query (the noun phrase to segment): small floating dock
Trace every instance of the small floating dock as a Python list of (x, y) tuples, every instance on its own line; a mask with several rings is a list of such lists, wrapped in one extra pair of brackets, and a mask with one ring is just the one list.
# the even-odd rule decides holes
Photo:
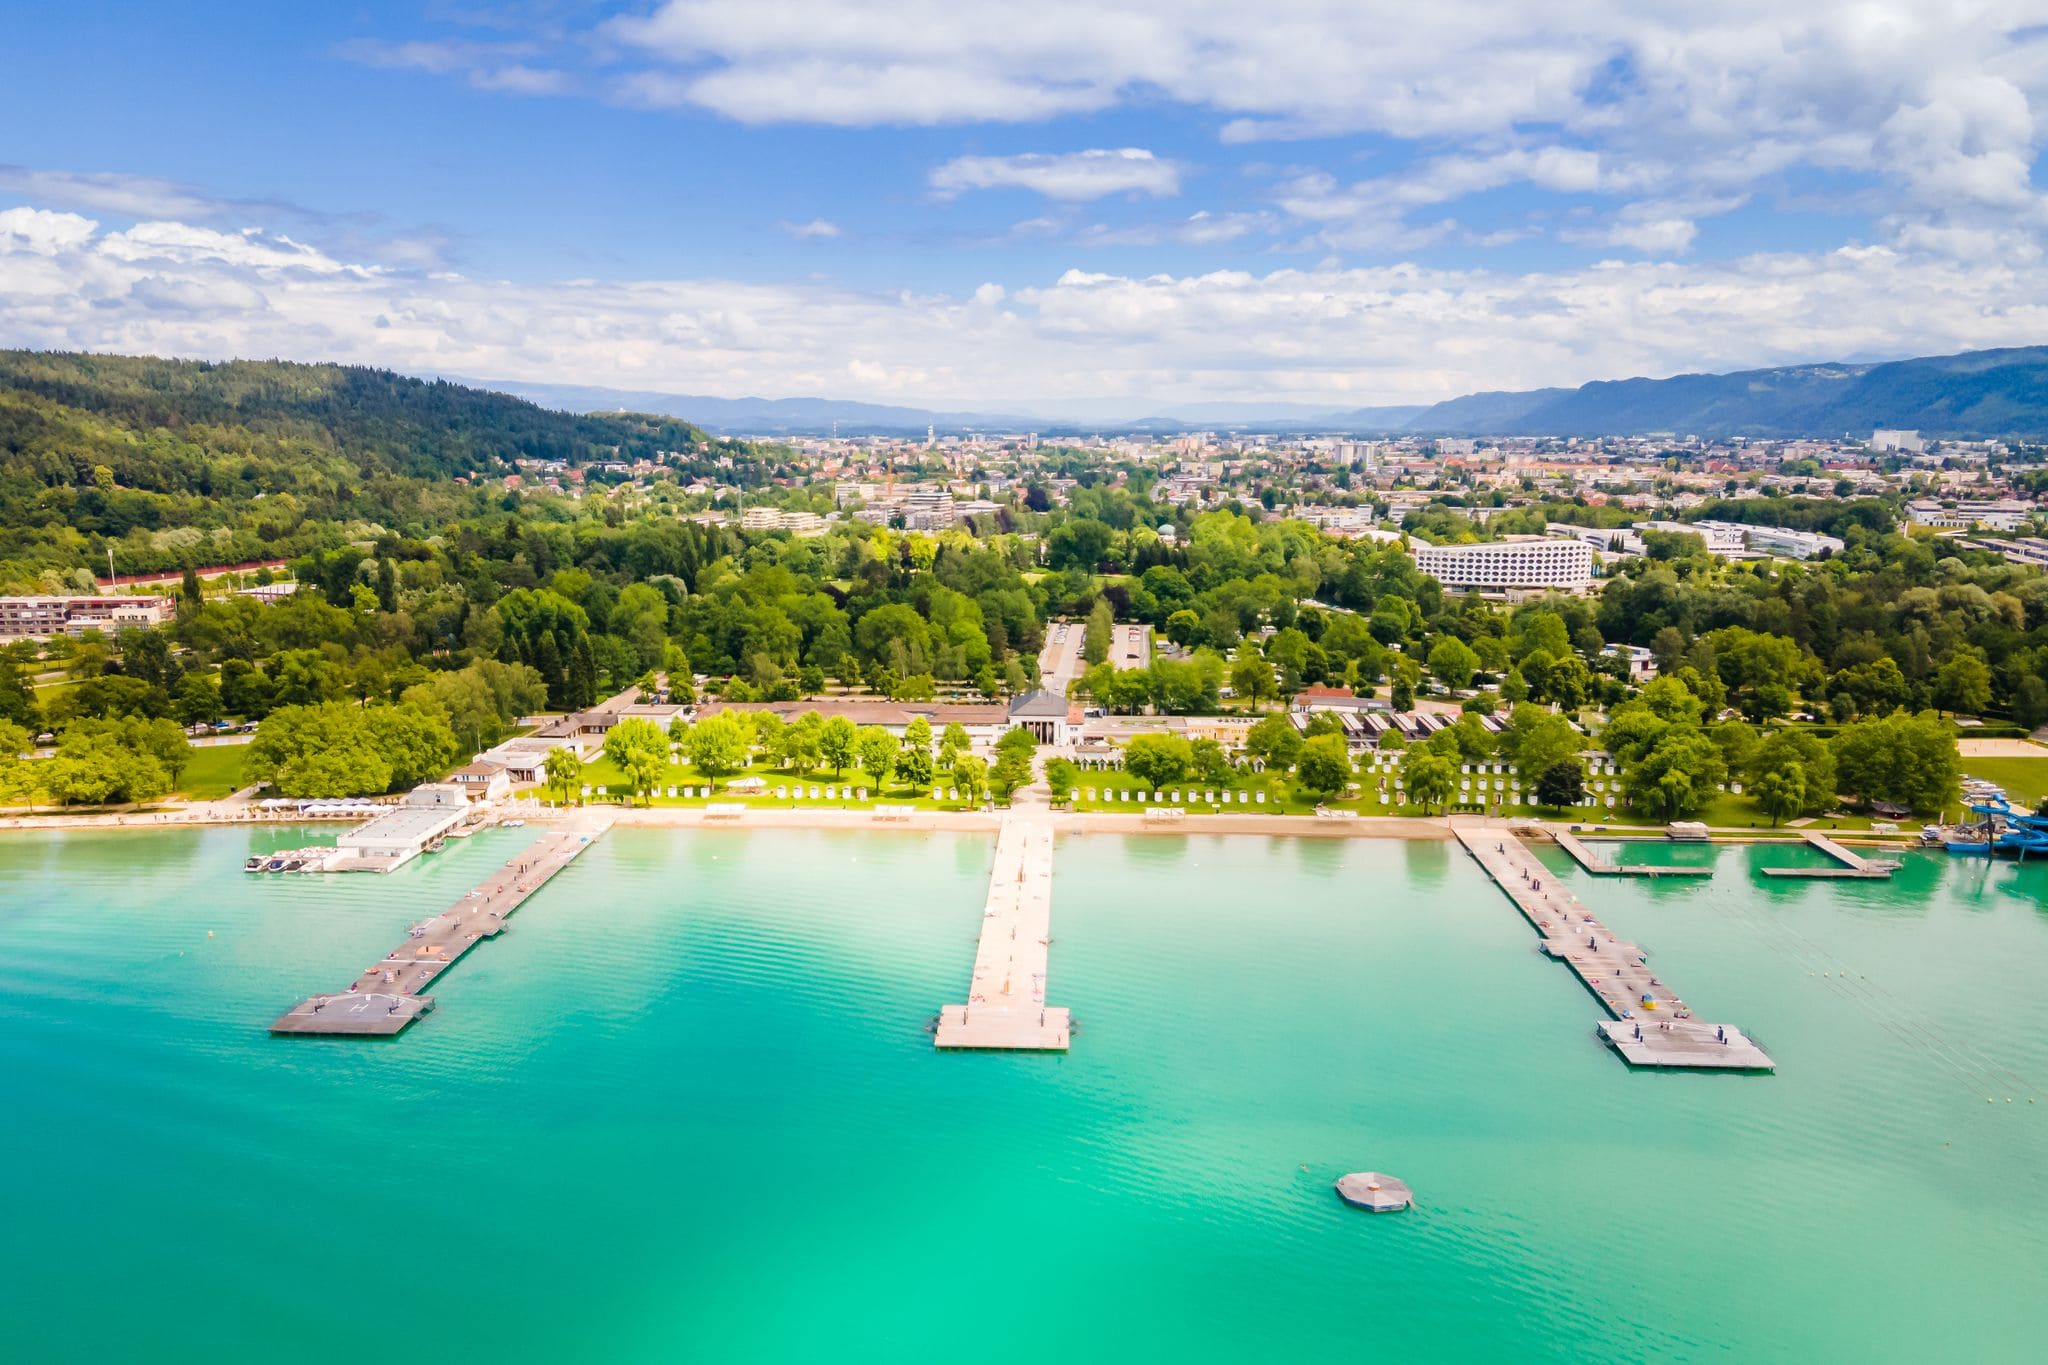
[(1775, 1062), (1742, 1031), (1729, 1025), (1698, 1022), (1689, 1006), (1647, 966), (1646, 950), (1613, 934), (1562, 886), (1522, 843), (1505, 829), (1453, 825), (1453, 833), (1539, 933), (1544, 954), (1567, 965), (1612, 1016), (1597, 1027), (1604, 1041), (1634, 1066), (1722, 1070), (1774, 1070)]
[(1045, 1004), (1050, 935), (1050, 900), (1054, 830), (1044, 812), (1013, 809), (1004, 818), (998, 837), (996, 855), (966, 1004), (944, 1006), (934, 1035), (935, 1047), (946, 1049), (1067, 1051), (1070, 1031), (1069, 1010)]
[(1897, 861), (1867, 859), (1824, 834), (1813, 830), (1805, 830), (1800, 833), (1807, 843), (1841, 864), (1837, 867), (1813, 868), (1761, 868), (1765, 876), (1776, 878), (1809, 879), (1859, 879), (1880, 880), (1890, 878), (1900, 865)]
[(1552, 833), (1553, 840), (1583, 869), (1595, 876), (1711, 877), (1712, 867), (1697, 866), (1635, 864), (1625, 865), (1617, 864), (1588, 848), (1574, 834), (1559, 830)]
[(609, 818), (583, 817), (567, 827), (549, 830), (443, 913), (413, 926), (407, 940), (367, 970), (346, 991), (312, 996), (278, 1018), (268, 1029), (274, 1035), (393, 1036), (434, 1008), (433, 998), (421, 992), (477, 943), (501, 934), (511, 913), (609, 828)]
[(1376, 1172), (1358, 1172), (1340, 1177), (1334, 1184), (1338, 1194), (1349, 1205), (1376, 1213), (1397, 1212), (1413, 1206), (1412, 1190), (1406, 1183), (1394, 1177)]

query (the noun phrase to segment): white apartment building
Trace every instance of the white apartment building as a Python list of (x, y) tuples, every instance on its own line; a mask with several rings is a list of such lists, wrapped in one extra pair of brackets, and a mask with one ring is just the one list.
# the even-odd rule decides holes
[(91, 629), (111, 634), (125, 628), (153, 626), (171, 618), (174, 603), (167, 597), (144, 595), (140, 596), (20, 596), (0, 597), (0, 639), (25, 638), (49, 638), (61, 635), (78, 636)]
[(1917, 430), (1893, 429), (1879, 429), (1874, 431), (1870, 443), (1872, 449), (1876, 451), (1894, 451), (1910, 453), (1921, 453), (1924, 449), (1924, 443)]
[(816, 513), (800, 511), (785, 511), (770, 507), (749, 508), (742, 516), (740, 524), (744, 530), (768, 531), (779, 530), (788, 531), (801, 538), (823, 535), (827, 526), (826, 519)]
[(2015, 500), (1957, 501), (1951, 505), (1934, 500), (1917, 500), (1908, 504), (1908, 519), (1915, 524), (1947, 529), (1967, 529), (1979, 525), (1998, 530), (2015, 530), (2038, 509), (2031, 503)]
[(1693, 525), (1704, 527), (1712, 527), (1721, 532), (1735, 532), (1743, 535), (1748, 549), (1754, 552), (1804, 560), (1840, 553), (1846, 548), (1844, 540), (1821, 533), (1766, 526), (1729, 523), (1700, 522)]
[(1436, 546), (1410, 537), (1417, 569), (1434, 577), (1446, 588), (1509, 589), (1551, 589), (1570, 592), (1583, 591), (1593, 580), (1591, 547), (1579, 540), (1524, 538), (1474, 544)]
[(908, 493), (904, 499), (904, 526), (911, 530), (942, 530), (952, 527), (957, 519), (953, 498), (950, 492), (943, 490), (919, 490)]
[(1732, 523), (1708, 522), (1695, 523), (1660, 521), (1641, 521), (1634, 524), (1637, 531), (1654, 531), (1666, 533), (1696, 535), (1703, 539), (1709, 553), (1725, 557), (1738, 556), (1745, 550), (1745, 532), (1748, 528)]

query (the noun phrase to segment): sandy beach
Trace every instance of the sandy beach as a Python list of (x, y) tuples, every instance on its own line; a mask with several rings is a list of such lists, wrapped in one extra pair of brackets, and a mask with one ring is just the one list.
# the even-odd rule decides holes
[(1958, 739), (1959, 754), (1965, 758), (1995, 758), (1999, 757), (2048, 758), (2048, 747), (2023, 739), (2001, 738), (1965, 738)]
[[(1053, 812), (1050, 818), (1057, 832), (1072, 834), (1249, 834), (1275, 836), (1449, 839), (1448, 827), (1442, 819), (1380, 817), (1352, 820), (1322, 819), (1308, 816), (1218, 815), (1171, 821), (1148, 820), (1137, 814)], [(751, 808), (741, 815), (713, 816), (701, 808), (654, 807), (618, 810), (616, 825), (661, 828), (803, 828), (810, 829), (993, 832), (1000, 828), (1002, 811), (913, 811), (885, 815), (869, 810), (838, 810), (785, 807)]]
[[(852, 831), (937, 831), (993, 833), (1001, 827), (1002, 811), (908, 811), (884, 813), (869, 809), (830, 809), (760, 806), (736, 815), (716, 815), (701, 807), (603, 807), (620, 827), (737, 829), (832, 829)], [(1139, 814), (1054, 812), (1050, 818), (1058, 832), (1073, 834), (1240, 834), (1326, 838), (1449, 839), (1449, 828), (1442, 818), (1376, 817), (1346, 820), (1274, 815), (1210, 815), (1174, 821), (1148, 820)], [(16, 814), (0, 817), (0, 831), (143, 829), (198, 825), (278, 825), (333, 824), (338, 832), (355, 821), (312, 822), (293, 814), (273, 815), (239, 803), (220, 802), (140, 811), (97, 811), (68, 814)], [(567, 818), (579, 809), (519, 808), (500, 815), (536, 821)]]

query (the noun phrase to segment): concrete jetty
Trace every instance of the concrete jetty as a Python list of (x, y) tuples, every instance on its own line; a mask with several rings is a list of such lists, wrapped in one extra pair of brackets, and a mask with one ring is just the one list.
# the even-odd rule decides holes
[(1703, 1022), (1647, 965), (1647, 953), (1637, 945), (1618, 938), (1556, 880), (1516, 837), (1503, 828), (1457, 825), (1453, 833), (1539, 932), (1543, 952), (1568, 966), (1613, 1018), (1598, 1025), (1603, 1040), (1632, 1064), (1646, 1067), (1733, 1070), (1774, 1070), (1774, 1061), (1736, 1027)]
[(1561, 830), (1552, 832), (1553, 839), (1578, 865), (1591, 874), (1599, 876), (1648, 876), (1711, 877), (1713, 868), (1705, 866), (1634, 864), (1627, 865), (1617, 864), (1588, 848), (1573, 834)]
[(594, 814), (548, 830), (443, 913), (413, 926), (407, 940), (367, 970), (344, 992), (311, 996), (277, 1019), (268, 1030), (276, 1035), (392, 1036), (435, 1007), (433, 998), (421, 992), (477, 943), (502, 933), (506, 920), (529, 897), (609, 828), (609, 817)]
[(935, 1034), (935, 1047), (950, 1049), (1066, 1051), (1069, 1046), (1069, 1010), (1046, 1005), (1054, 829), (1043, 809), (1012, 807), (1001, 824), (967, 1003), (943, 1007)]
[(1806, 843), (1835, 860), (1841, 866), (1822, 868), (1763, 868), (1764, 875), (1776, 878), (1817, 879), (1888, 879), (1899, 866), (1897, 861), (1867, 859), (1819, 831), (1802, 829), (1801, 834)]

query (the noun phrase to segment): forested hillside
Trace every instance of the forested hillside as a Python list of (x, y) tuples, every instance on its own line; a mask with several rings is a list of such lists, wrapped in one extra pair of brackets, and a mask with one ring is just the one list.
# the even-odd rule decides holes
[(2048, 433), (2048, 349), (2032, 346), (1872, 364), (1801, 365), (1723, 374), (1698, 374), (1592, 382), (1576, 388), (1472, 394), (1440, 403), (1399, 424), (1380, 424), (1360, 412), (1358, 425), (1426, 433), (1627, 435), (1662, 431), (1715, 437), (1737, 435), (1784, 438), (1870, 432), (1877, 428), (1907, 428), (1942, 437), (2012, 437), (2037, 440)]
[(366, 521), (395, 529), (420, 528), (459, 513), (475, 502), (452, 478), (508, 469), (518, 459), (560, 460), (572, 464), (707, 452), (703, 432), (673, 418), (618, 415), (581, 416), (552, 411), (506, 395), (364, 368), (262, 361), (215, 364), (132, 357), (0, 351), (0, 581), (25, 587), (46, 571), (103, 570), (110, 541), (123, 573), (300, 553), (323, 542), (307, 523)]

